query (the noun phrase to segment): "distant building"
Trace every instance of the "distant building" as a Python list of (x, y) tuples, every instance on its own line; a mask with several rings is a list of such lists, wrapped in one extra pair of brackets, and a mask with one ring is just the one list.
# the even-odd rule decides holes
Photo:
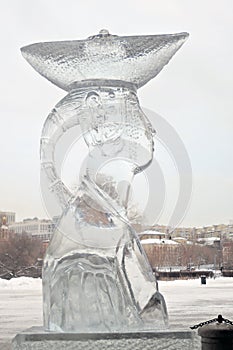
[(178, 264), (179, 260), (180, 250), (180, 244), (171, 239), (165, 238), (166, 234), (165, 233), (151, 230), (147, 230), (139, 234), (140, 241), (145, 251), (152, 268), (157, 268), (166, 266), (170, 266), (176, 264)]
[(9, 238), (9, 230), (7, 225), (6, 227), (6, 223), (4, 217), (3, 218), (1, 221), (0, 226), (0, 242), (3, 242), (8, 240)]
[(174, 237), (172, 238), (173, 240), (174, 241), (181, 244), (190, 244), (191, 243), (192, 245), (192, 242), (188, 241), (186, 238), (182, 237), (181, 237), (177, 236), (179, 237)]
[(145, 230), (145, 231), (138, 233), (138, 235), (141, 241), (147, 239), (153, 239), (157, 238), (160, 239), (165, 238), (166, 234), (162, 232), (151, 230)]
[(231, 241), (229, 241), (224, 243), (223, 242), (222, 253), (223, 267), (224, 269), (228, 269), (233, 270), (233, 242)]
[[(11, 234), (13, 234), (13, 232), (8, 226), (8, 218), (6, 214), (6, 212), (1, 212), (0, 219), (0, 243), (3, 242), (7, 241), (9, 239)], [(15, 214), (13, 213), (7, 213), (10, 214), (9, 217), (11, 220), (12, 218), (11, 214)]]
[(153, 229), (154, 229), (158, 232), (165, 233), (165, 234), (169, 234), (171, 228), (168, 226), (162, 225), (158, 225), (158, 224), (154, 226)]
[(178, 227), (173, 230), (172, 231), (172, 235), (171, 233), (172, 238), (175, 237), (177, 238), (178, 237), (188, 240), (193, 240), (195, 236), (196, 232), (196, 228), (194, 227)]
[[(147, 227), (142, 230), (154, 230), (165, 233), (167, 238), (171, 237), (173, 239), (176, 237), (180, 237), (192, 242), (197, 242), (201, 238), (217, 238), (221, 240), (233, 240), (233, 220), (229, 220), (229, 224), (217, 224), (200, 227), (180, 227), (172, 228), (168, 226), (160, 225), (155, 225), (151, 227)], [(138, 229), (137, 232), (141, 232)]]
[(219, 249), (220, 249), (221, 246), (220, 245), (221, 241), (219, 237), (204, 237), (206, 238), (201, 238), (197, 239), (197, 241), (198, 243), (210, 246), (213, 246)]
[(200, 227), (196, 229), (196, 238), (212, 238), (216, 237), (222, 239), (232, 239), (233, 237), (233, 225), (229, 224), (230, 225), (222, 224), (215, 224), (217, 225), (212, 225), (208, 226)]
[(52, 236), (54, 225), (53, 221), (48, 219), (41, 219), (35, 218), (31, 219), (27, 218), (29, 219), (25, 219), (21, 222), (17, 222), (11, 225), (9, 225), (9, 228), (15, 232), (17, 234), (22, 234), (24, 233), (32, 236), (33, 237), (38, 238), (44, 240), (50, 240)]
[(6, 225), (10, 225), (14, 223), (15, 221), (15, 213), (13, 212), (4, 211), (0, 211), (0, 224), (4, 218), (5, 222), (6, 220)]

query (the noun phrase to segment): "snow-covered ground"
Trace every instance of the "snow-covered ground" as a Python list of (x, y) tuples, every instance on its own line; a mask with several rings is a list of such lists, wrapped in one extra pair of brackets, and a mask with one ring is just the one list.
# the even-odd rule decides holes
[[(171, 328), (187, 328), (195, 324), (215, 317), (219, 314), (226, 318), (233, 320), (233, 278), (225, 278), (221, 277), (214, 279), (207, 279), (207, 285), (201, 285), (200, 279), (192, 280), (159, 281), (159, 287), (166, 300), (168, 308)], [(1, 342), (9, 342), (14, 336), (18, 332), (30, 327), (42, 324), (42, 303), (41, 280), (30, 278), (23, 277), (8, 281), (0, 279), (0, 350), (1, 348)]]
[(200, 279), (189, 280), (159, 281), (159, 286), (160, 292), (164, 295), (168, 309), (171, 328), (186, 328), (204, 321), (211, 319), (216, 318), (218, 314), (222, 314), (224, 318), (229, 319), (233, 321), (233, 278), (221, 277), (214, 279), (207, 279), (207, 285), (201, 285)]
[[(9, 281), (0, 279), (0, 342), (8, 342), (18, 332), (33, 325), (42, 325), (42, 287), (41, 280), (25, 277), (21, 277), (16, 279), (12, 279)], [(2, 350), (1, 345), (0, 348)]]

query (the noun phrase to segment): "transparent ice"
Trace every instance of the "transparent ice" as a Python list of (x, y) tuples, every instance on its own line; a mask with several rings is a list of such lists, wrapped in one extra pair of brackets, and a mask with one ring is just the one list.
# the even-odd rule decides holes
[[(44, 323), (47, 330), (73, 332), (122, 332), (160, 329), (167, 326), (167, 311), (163, 296), (159, 293), (157, 282), (135, 231), (129, 219), (128, 206), (131, 184), (135, 176), (152, 163), (154, 146), (153, 137), (155, 132), (140, 107), (136, 91), (158, 73), (185, 41), (187, 34), (121, 37), (110, 34), (104, 29), (97, 35), (84, 40), (33, 44), (22, 48), (22, 53), (29, 63), (42, 75), (60, 87), (68, 91), (68, 95), (58, 103), (49, 115), (44, 125), (41, 140), (41, 180), (44, 196), (51, 203), (50, 208), (59, 208), (59, 216), (55, 230), (44, 260), (43, 275)], [(55, 153), (56, 147), (69, 130), (78, 126), (90, 152), (80, 175), (79, 189), (73, 194), (62, 181), (56, 164)]]

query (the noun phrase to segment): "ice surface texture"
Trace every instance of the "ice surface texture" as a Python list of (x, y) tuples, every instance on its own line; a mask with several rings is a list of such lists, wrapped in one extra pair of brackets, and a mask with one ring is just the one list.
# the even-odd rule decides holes
[(129, 36), (122, 36), (111, 35), (106, 31), (102, 31), (97, 35), (84, 40), (37, 43), (22, 48), (22, 53), (25, 58), (32, 66), (38, 72), (56, 85), (65, 90), (70, 90), (75, 83), (85, 80), (100, 79), (105, 79), (120, 80), (133, 83), (138, 88), (142, 86), (157, 75), (186, 40), (188, 35), (187, 33), (183, 33), (163, 35)]
[[(136, 88), (143, 85), (157, 74), (182, 44), (187, 37), (185, 33), (172, 35), (121, 37), (110, 35), (106, 30), (83, 41), (75, 41), (34, 44), (22, 49), (23, 55), (36, 70), (51, 81), (69, 92), (67, 96), (58, 103), (49, 115), (44, 125), (41, 140), (41, 176), (42, 192), (50, 212), (58, 210), (59, 216), (55, 230), (44, 260), (43, 275), (44, 323), (47, 330), (62, 332), (123, 332), (161, 329), (167, 325), (167, 311), (163, 296), (159, 293), (156, 281), (138, 237), (129, 220), (129, 207), (130, 185), (134, 177), (152, 163), (154, 146), (153, 141), (154, 130), (141, 109), (136, 94)], [(78, 128), (88, 147), (89, 152), (82, 170), (78, 189), (73, 194), (62, 181), (57, 164), (55, 155), (58, 145), (70, 130)], [(72, 140), (61, 149), (64, 155)]]
[[(44, 261), (43, 281), (44, 291), (44, 317), (46, 328), (54, 331), (103, 332), (131, 331), (163, 328), (167, 317), (165, 304), (162, 295), (158, 292), (155, 279), (139, 240), (127, 217), (127, 187), (121, 186), (120, 178), (131, 179), (138, 170), (149, 164), (153, 155), (153, 140), (151, 126), (141, 110), (134, 91), (126, 87), (115, 86), (113, 80), (110, 86), (93, 86), (71, 91), (55, 108), (49, 116), (43, 129), (41, 141), (41, 161), (42, 169), (41, 178), (45, 188), (54, 195), (54, 201), (60, 204), (62, 212)], [(57, 143), (68, 130), (79, 122), (84, 138), (89, 148), (89, 155), (86, 161), (86, 168), (80, 179), (80, 186), (75, 195), (70, 194), (66, 187), (58, 177), (54, 161), (54, 153)], [(115, 164), (119, 165), (117, 173)]]

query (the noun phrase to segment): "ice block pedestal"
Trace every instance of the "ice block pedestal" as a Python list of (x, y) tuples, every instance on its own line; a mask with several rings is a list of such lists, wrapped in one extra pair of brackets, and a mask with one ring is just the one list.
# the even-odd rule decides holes
[(194, 350), (201, 350), (201, 345), (200, 338), (195, 332), (186, 330), (167, 330), (155, 332), (116, 333), (98, 333), (94, 334), (84, 333), (67, 333), (47, 332), (41, 327), (33, 327), (17, 335), (12, 341), (12, 350), (77, 350), (81, 349), (90, 350), (98, 349), (103, 350), (107, 349), (116, 350), (125, 350), (129, 349), (140, 350), (160, 349), (173, 350), (187, 349)]

